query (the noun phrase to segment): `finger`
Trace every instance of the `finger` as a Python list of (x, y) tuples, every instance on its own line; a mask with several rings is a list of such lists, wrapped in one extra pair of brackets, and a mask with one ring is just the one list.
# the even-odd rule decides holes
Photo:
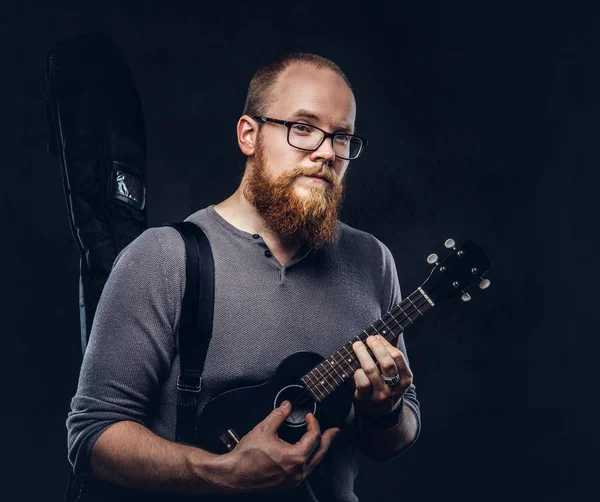
[(307, 428), (306, 432), (295, 445), (298, 449), (298, 453), (307, 457), (308, 458), (318, 447), (322, 437), (318, 421), (312, 413), (307, 413), (305, 417)]
[(392, 356), (392, 357), (396, 358), (398, 355), (402, 355), (403, 358), (405, 356), (404, 355), (400, 349), (399, 349), (393, 344), (384, 337), (380, 335), (376, 335), (376, 338), (380, 341), (382, 345), (386, 347)]
[(390, 354), (394, 360), (398, 369), (398, 373), (402, 379), (408, 377), (412, 381), (413, 374), (408, 365), (408, 363), (402, 351), (397, 348), (384, 338), (379, 335), (377, 336), (380, 337), (380, 341), (388, 350)]
[[(398, 368), (394, 358), (391, 353), (390, 349), (381, 342), (380, 335), (368, 337), (367, 342), (371, 350), (376, 357), (379, 364), (380, 373), (387, 377), (395, 377), (398, 373)], [(395, 352), (399, 352), (397, 348)]]
[(355, 399), (359, 401), (365, 401), (369, 399), (372, 393), (372, 387), (371, 382), (365, 373), (362, 368), (357, 370), (354, 375), (355, 385)]
[[(372, 388), (372, 394), (380, 393), (385, 391), (382, 376), (374, 360), (369, 353), (366, 346), (361, 342), (354, 342), (353, 348), (362, 369), (370, 381)], [(370, 346), (373, 342), (369, 339), (373, 337), (368, 337), (368, 342)]]
[(305, 470), (304, 474), (306, 478), (312, 471), (324, 457), (328, 450), (334, 438), (336, 437), (340, 430), (339, 428), (331, 428), (326, 430), (323, 434), (319, 445), (314, 454), (310, 457), (305, 465)]
[(276, 433), (280, 426), (283, 424), (290, 414), (292, 408), (290, 401), (284, 401), (281, 405), (273, 410), (261, 423), (265, 431), (270, 431)]

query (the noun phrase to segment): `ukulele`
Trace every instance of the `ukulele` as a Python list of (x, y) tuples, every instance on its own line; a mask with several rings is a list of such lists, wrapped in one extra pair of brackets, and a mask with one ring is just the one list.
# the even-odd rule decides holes
[(224, 392), (208, 402), (198, 417), (196, 446), (216, 454), (228, 453), (258, 423), (285, 400), (291, 401), (292, 407), (291, 414), (278, 430), (279, 437), (289, 443), (296, 443), (306, 432), (305, 416), (309, 411), (318, 419), (322, 430), (332, 427), (339, 427), (350, 411), (354, 396), (353, 374), (361, 367), (351, 345), (358, 340), (364, 343), (369, 335), (379, 334), (391, 342), (440, 301), (459, 292), (463, 301), (468, 302), (472, 297), (464, 290), (476, 280), (480, 280), (479, 287), (485, 290), (491, 282), (483, 277), (491, 268), (490, 260), (480, 247), (468, 239), (458, 248), (452, 239), (448, 239), (444, 246), (452, 251), (440, 263), (436, 254), (428, 255), (427, 262), (434, 266), (425, 282), (411, 294), (334, 353), (326, 358), (314, 352), (297, 352), (285, 358), (279, 365), (270, 379), (258, 385), (246, 386)]

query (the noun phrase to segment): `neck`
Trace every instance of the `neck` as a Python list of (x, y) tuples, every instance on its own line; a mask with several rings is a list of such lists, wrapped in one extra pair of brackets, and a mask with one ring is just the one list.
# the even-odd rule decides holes
[(243, 194), (241, 185), (231, 196), (218, 204), (214, 206), (215, 211), (228, 222), (237, 228), (248, 233), (255, 234), (259, 234), (263, 239), (275, 257), (282, 264), (286, 264), (297, 252), (300, 246), (291, 246), (285, 243), (275, 234), (269, 230), (264, 221), (258, 213), (255, 208), (246, 198)]

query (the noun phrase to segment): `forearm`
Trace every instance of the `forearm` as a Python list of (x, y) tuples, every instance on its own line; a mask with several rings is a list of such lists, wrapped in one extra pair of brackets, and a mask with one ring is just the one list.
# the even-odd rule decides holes
[(221, 493), (225, 491), (227, 472), (221, 455), (216, 455), (201, 449), (168, 441), (158, 436), (145, 427), (135, 422), (123, 421), (112, 425), (103, 432), (93, 446), (91, 458), (92, 472), (94, 476), (123, 486), (139, 490), (195, 494)]
[(404, 402), (402, 412), (398, 424), (386, 429), (379, 429), (371, 427), (361, 419), (358, 434), (358, 440), (357, 447), (365, 456), (373, 460), (378, 461), (385, 460), (391, 458), (407, 445), (414, 441), (418, 432), (418, 425), (416, 417), (409, 407)]

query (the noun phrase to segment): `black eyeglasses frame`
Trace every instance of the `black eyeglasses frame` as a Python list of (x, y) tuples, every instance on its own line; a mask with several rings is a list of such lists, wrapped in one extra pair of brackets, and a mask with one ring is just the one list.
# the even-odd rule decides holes
[[(362, 145), (357, 156), (352, 158), (343, 157), (335, 154), (337, 158), (344, 160), (355, 160), (360, 157), (364, 149), (368, 145), (368, 140), (359, 136), (343, 132), (336, 132), (330, 133), (316, 126), (304, 122), (290, 121), (286, 121), (263, 116), (252, 116), (253, 119), (264, 123), (267, 122), (278, 124), (286, 126), (288, 130), (287, 139), (288, 144), (294, 148), (305, 151), (317, 151), (327, 138), (331, 138), (333, 143), (335, 136), (349, 136), (361, 140)], [(313, 149), (309, 149), (301, 148), (291, 144), (289, 138), (291, 130), (291, 127), (298, 124), (308, 126), (321, 131), (324, 135), (320, 143)]]

